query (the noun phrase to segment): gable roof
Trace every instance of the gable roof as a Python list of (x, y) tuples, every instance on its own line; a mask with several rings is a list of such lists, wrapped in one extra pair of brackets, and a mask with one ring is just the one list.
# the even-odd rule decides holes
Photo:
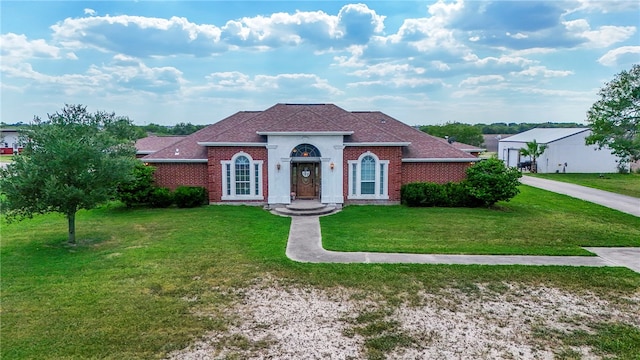
[(448, 143), (458, 149), (468, 153), (479, 152), (483, 152), (487, 149), (484, 148), (455, 141), (449, 143), (448, 139), (441, 138), (437, 138), (443, 141)]
[(546, 144), (590, 130), (589, 128), (535, 128), (500, 140), (499, 142), (530, 142), (534, 140), (538, 143), (542, 144)]
[(344, 135), (344, 144), (354, 146), (362, 145), (375, 146), (403, 146), (403, 158), (409, 158), (418, 161), (426, 159), (453, 159), (463, 161), (475, 161), (475, 158), (440, 139), (427, 134), (378, 111), (362, 112), (350, 112), (332, 104), (277, 104), (263, 111), (245, 111), (234, 114), (144, 158), (151, 161), (207, 161), (207, 146), (266, 146), (268, 135), (277, 134), (308, 133), (320, 133)]
[(149, 136), (144, 138), (138, 139), (135, 143), (135, 147), (137, 150), (137, 154), (151, 154), (166, 147), (175, 143), (184, 138), (186, 136)]

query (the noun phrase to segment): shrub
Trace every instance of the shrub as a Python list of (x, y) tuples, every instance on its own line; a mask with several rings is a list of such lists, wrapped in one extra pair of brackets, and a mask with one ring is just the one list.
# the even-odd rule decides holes
[(155, 171), (155, 167), (144, 165), (141, 161), (135, 165), (132, 174), (132, 178), (128, 181), (120, 183), (117, 190), (117, 198), (123, 202), (128, 207), (148, 203), (150, 195), (155, 188), (153, 184), (154, 180), (152, 175)]
[(173, 203), (173, 195), (170, 189), (163, 187), (156, 187), (151, 193), (149, 197), (149, 203), (152, 207), (163, 208), (170, 207)]
[(508, 201), (519, 193), (518, 187), (520, 184), (519, 179), (522, 175), (516, 168), (506, 167), (502, 161), (494, 158), (490, 158), (479, 162), (468, 168), (466, 172), (467, 176), (466, 181), (470, 194), (481, 201), (483, 205), (489, 207), (500, 201)]
[(448, 203), (446, 206), (453, 207), (478, 207), (483, 205), (482, 201), (474, 196), (472, 194), (466, 181), (462, 181), (464, 182), (456, 183), (451, 182), (443, 185)]
[(465, 182), (459, 183), (451, 183), (442, 184), (423, 182), (425, 183), (414, 183), (406, 184), (401, 187), (401, 195), (402, 203), (408, 206), (417, 207), (475, 207), (483, 204), (480, 200), (472, 196)]
[(183, 208), (188, 208), (197, 207), (206, 204), (208, 198), (206, 188), (200, 187), (180, 186), (175, 190), (174, 197), (175, 202), (178, 207)]

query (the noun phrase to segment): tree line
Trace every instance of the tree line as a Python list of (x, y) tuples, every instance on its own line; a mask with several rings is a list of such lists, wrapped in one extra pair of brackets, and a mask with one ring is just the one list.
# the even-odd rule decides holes
[(482, 146), (484, 142), (483, 134), (515, 134), (530, 130), (537, 127), (548, 128), (566, 128), (585, 127), (585, 125), (571, 122), (569, 123), (554, 123), (550, 122), (542, 123), (513, 123), (469, 124), (454, 122), (440, 125), (426, 125), (418, 127), (420, 130), (431, 135), (475, 146)]
[[(145, 125), (136, 125), (132, 124), (134, 134), (134, 138), (139, 139), (150, 135), (167, 136), (174, 136), (189, 135), (207, 126), (208, 125), (196, 125), (189, 123), (181, 122), (175, 125), (163, 125), (152, 123)], [(0, 122), (0, 128), (7, 129), (26, 129), (31, 125), (23, 122), (19, 122), (8, 124), (4, 122)]]

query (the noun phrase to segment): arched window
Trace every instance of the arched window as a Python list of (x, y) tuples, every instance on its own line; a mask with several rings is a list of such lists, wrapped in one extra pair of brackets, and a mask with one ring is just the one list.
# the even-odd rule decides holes
[(348, 198), (353, 199), (388, 199), (388, 172), (389, 160), (381, 160), (374, 154), (370, 152), (366, 152), (359, 157), (358, 160), (348, 160), (349, 172), (349, 189)]
[(222, 188), (223, 192), (221, 200), (263, 200), (262, 187), (262, 160), (253, 160), (249, 154), (243, 152), (239, 152), (233, 156), (231, 160), (227, 160), (221, 161), (222, 169)]
[(251, 185), (250, 187), (251, 177), (251, 173), (250, 162), (246, 156), (238, 156), (235, 161), (235, 195), (250, 195)]
[(290, 155), (290, 157), (309, 157), (313, 158), (320, 157), (321, 155), (319, 150), (314, 146), (310, 144), (300, 144), (295, 147), (292, 151)]
[(368, 195), (375, 194), (375, 184), (376, 176), (375, 178), (376, 167), (376, 163), (375, 159), (371, 156), (367, 154), (360, 162), (360, 169), (361, 177), (360, 175), (361, 190), (361, 194), (365, 195), (366, 194)]

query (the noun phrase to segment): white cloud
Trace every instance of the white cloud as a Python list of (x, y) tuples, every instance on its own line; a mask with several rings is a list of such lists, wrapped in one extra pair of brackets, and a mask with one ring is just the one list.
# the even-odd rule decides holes
[(221, 26), (194, 23), (183, 17), (172, 17), (168, 19), (151, 17), (123, 15), (111, 16), (94, 16), (96, 12), (85, 10), (89, 17), (79, 18), (68, 18), (52, 26), (53, 38), (60, 43), (70, 48), (94, 48), (109, 52), (122, 53), (139, 57), (158, 56), (167, 56), (181, 54), (204, 56), (245, 48), (256, 49), (262, 51), (272, 48), (286, 46), (295, 46), (306, 43), (320, 49), (342, 48), (357, 44), (366, 44), (373, 35), (383, 32), (385, 18), (363, 4), (350, 4), (342, 7), (337, 15), (330, 15), (322, 11), (286, 13), (275, 13), (268, 16), (261, 15), (230, 20)]
[(35, 57), (40, 58), (51, 58), (58, 59), (60, 56), (60, 48), (50, 45), (43, 39), (32, 40), (28, 40), (26, 36), (13, 33), (0, 34), (0, 42), (2, 45), (0, 49), (0, 53), (4, 64), (15, 64)]
[(510, 75), (514, 76), (518, 76), (537, 77), (541, 76), (545, 78), (558, 77), (565, 77), (574, 74), (574, 71), (562, 70), (550, 70), (543, 66), (532, 66), (524, 70), (517, 72), (511, 72)]
[(355, 71), (350, 74), (357, 76), (366, 78), (375, 77), (380, 77), (392, 75), (393, 76), (398, 76), (401, 74), (417, 75), (425, 73), (425, 69), (420, 67), (415, 67), (408, 64), (398, 64), (384, 63), (380, 63), (375, 65), (369, 66), (364, 69)]
[(94, 10), (89, 8), (85, 8), (84, 10), (84, 14), (92, 16), (94, 16), (98, 13)]
[(110, 64), (100, 66), (92, 65), (83, 73), (73, 73), (58, 75), (51, 75), (34, 70), (31, 64), (25, 63), (3, 67), (3, 72), (6, 76), (16, 79), (29, 81), (26, 86), (37, 92), (43, 91), (68, 95), (94, 95), (112, 93), (132, 92), (151, 93), (161, 95), (178, 91), (184, 82), (180, 71), (172, 67), (149, 67), (136, 59), (122, 55), (116, 55)]
[(599, 0), (577, 0), (578, 5), (574, 8), (566, 10), (566, 14), (569, 14), (581, 11), (589, 13), (597, 12), (605, 14), (615, 12), (638, 12), (640, 5), (637, 1), (619, 0), (609, 0), (605, 1)]
[(489, 83), (497, 83), (501, 82), (505, 80), (503, 76), (499, 75), (486, 75), (480, 76), (470, 77), (460, 82), (459, 87), (470, 86), (475, 86), (480, 84)]
[(441, 79), (425, 78), (392, 77), (387, 79), (381, 80), (365, 81), (348, 83), (347, 88), (366, 87), (381, 87), (406, 88), (410, 88), (412, 89), (422, 87), (427, 87), (431, 88), (435, 87), (439, 88), (447, 86)]
[(479, 67), (484, 67), (492, 65), (505, 66), (515, 66), (522, 67), (526, 65), (534, 63), (534, 61), (520, 56), (514, 56), (502, 55), (499, 57), (495, 57), (491, 56), (483, 58), (478, 58), (475, 54), (471, 54), (465, 57), (464, 60), (472, 63)]
[(211, 90), (222, 91), (244, 91), (264, 93), (281, 92), (285, 92), (293, 94), (304, 94), (309, 93), (309, 89), (313, 89), (317, 94), (338, 95), (344, 94), (338, 88), (331, 86), (327, 80), (321, 78), (314, 74), (281, 74), (273, 76), (271, 75), (257, 75), (252, 78), (250, 76), (240, 72), (233, 71), (231, 72), (218, 72), (210, 74), (206, 78), (208, 82), (206, 86), (194, 88), (195, 92), (206, 92)]
[(210, 25), (200, 25), (192, 23), (181, 17), (172, 17), (168, 19), (126, 15), (114, 16), (107, 15), (82, 18), (68, 18), (52, 26), (54, 40), (70, 48), (95, 48), (105, 51), (127, 54), (137, 56), (188, 54), (201, 55), (207, 55), (219, 50), (216, 46), (221, 32), (217, 27)]
[(511, 34), (510, 32), (507, 32), (506, 35), (512, 38), (517, 39), (525, 39), (529, 37), (528, 35), (524, 34), (519, 32), (515, 34)]
[[(621, 62), (637, 63), (640, 62), (640, 46), (624, 46), (609, 51), (604, 55), (598, 59), (598, 62), (606, 66), (612, 66), (616, 65)], [(628, 61), (621, 61), (621, 59), (628, 59)]]
[(622, 42), (630, 38), (636, 31), (636, 27), (632, 26), (602, 26), (595, 30), (592, 30), (590, 25), (586, 19), (579, 19), (575, 20), (567, 21), (563, 23), (566, 29), (578, 37), (589, 40), (584, 46), (599, 48), (605, 48), (617, 43)]
[(440, 71), (447, 71), (451, 69), (449, 65), (441, 61), (431, 61), (431, 65), (436, 69)]

